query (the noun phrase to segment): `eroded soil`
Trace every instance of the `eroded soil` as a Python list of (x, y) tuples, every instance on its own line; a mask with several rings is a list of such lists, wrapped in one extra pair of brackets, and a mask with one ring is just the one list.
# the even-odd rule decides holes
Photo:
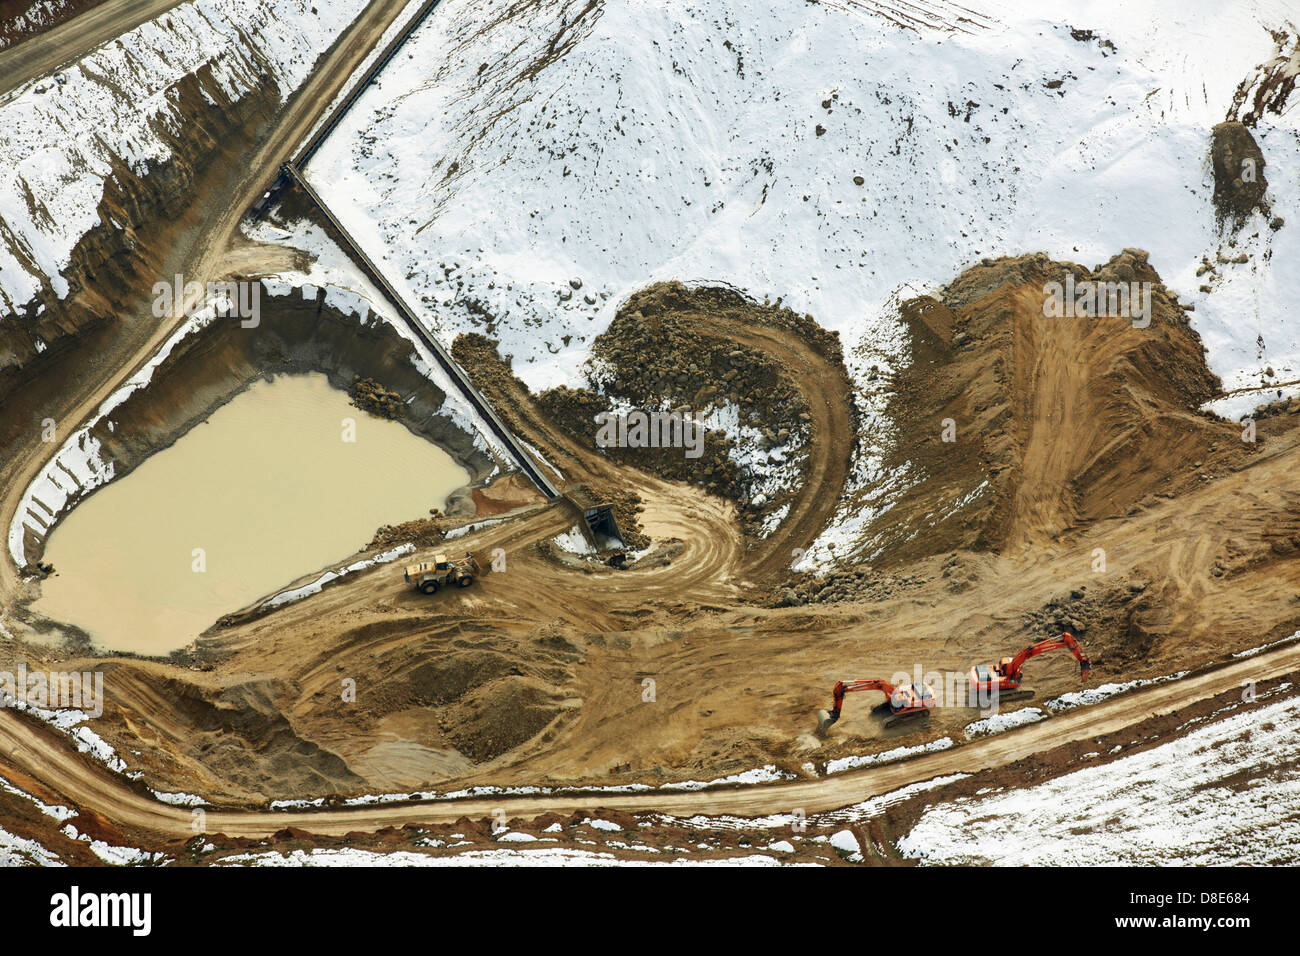
[[(688, 329), (696, 348), (717, 340), (761, 354), (735, 377), (779, 375), (791, 409), (808, 415), (804, 486), (773, 535), (755, 538), (743, 498), (660, 476), (662, 466), (596, 450), (550, 398), (530, 396), (486, 341), (460, 343), (458, 354), (509, 422), (571, 480), (637, 497), (639, 531), (661, 547), (629, 571), (559, 560), (549, 541), (573, 525), (564, 507), (533, 502), (515, 484), (476, 493), (480, 518), (442, 522), (437, 532), (467, 524), (454, 546), (507, 561), (469, 588), (426, 597), (409, 588), (393, 565), (358, 573), (297, 604), (209, 631), (182, 667), (145, 660), (67, 660), (65, 666), (104, 668), (111, 701), (97, 728), (158, 789), (198, 793), (225, 804), (468, 785), (658, 783), (687, 778), (706, 780), (770, 763), (805, 778), (829, 759), (959, 734), (979, 713), (965, 706), (940, 707), (927, 722), (886, 730), (867, 702), (853, 699), (825, 741), (809, 733), (835, 679), (966, 670), (1068, 626), (1092, 656), (1096, 683), (1167, 674), (1293, 631), (1298, 620), (1294, 467), (1300, 410), (1288, 407), (1261, 421), (1257, 443), (1243, 443), (1240, 428), (1194, 411), (1215, 389), (1181, 309), (1158, 291), (1149, 329), (1118, 319), (1044, 320), (1041, 286), (1067, 269), (1104, 277), (1122, 266), (1158, 282), (1142, 255), (1128, 254), (1095, 271), (1030, 256), (976, 266), (935, 299), (907, 303), (914, 363), (896, 384), (897, 459), (915, 462), (925, 478), (897, 501), (879, 528), (894, 538), (887, 562), (853, 562), (818, 580), (789, 573), (789, 554), (819, 532), (838, 502), (856, 437), (850, 397), (833, 348), (819, 347), (763, 307), (714, 292), (662, 286), (639, 297), (639, 314)], [(1063, 655), (1033, 662), (1031, 683), (1040, 698), (1079, 687), (1075, 664)], [(674, 395), (707, 388), (712, 372), (699, 363), (699, 380), (673, 378)], [(944, 418), (956, 422), (957, 442), (941, 441)], [(964, 498), (971, 502), (944, 521), (934, 517)], [(625, 330), (634, 342), (647, 333), (638, 320)], [(355, 700), (344, 700), (344, 681), (355, 681)]]

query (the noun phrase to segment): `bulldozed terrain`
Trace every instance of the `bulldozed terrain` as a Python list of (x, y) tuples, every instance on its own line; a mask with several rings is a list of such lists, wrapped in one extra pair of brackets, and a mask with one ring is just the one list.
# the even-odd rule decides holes
[[(932, 852), (963, 862), (992, 859), (931, 837), (935, 808), (972, 814), (991, 791), (1035, 788), (1169, 746), (1205, 725), (1295, 703), (1300, 657), (1300, 397), (1289, 397), (1286, 359), (1226, 388), (1210, 357), (1221, 348), (1155, 254), (1121, 241), (1088, 266), (997, 236), (1004, 255), (967, 254), (942, 282), (899, 284), (867, 323), (844, 320), (851, 282), (821, 296), (823, 264), (755, 247), (766, 296), (705, 265), (706, 278), (646, 257), (634, 288), (612, 295), (594, 260), (587, 277), (507, 282), (499, 258), (449, 246), (413, 270), (388, 221), (359, 233), (357, 207), (331, 211), (328, 148), (313, 179), (297, 151), (414, 7), (380, 0), (360, 7), (293, 87), (258, 50), (235, 57), (248, 83), (233, 92), (208, 61), (168, 86), (167, 158), (112, 170), (92, 225), (68, 253), (65, 295), (48, 280), (0, 326), (0, 517), (11, 546), (0, 566), (0, 668), (102, 674), (102, 711), (80, 723), (0, 705), (0, 833), (40, 844), (28, 861), (220, 864), (473, 858), (512, 834), (547, 862), (669, 860), (908, 864)], [(356, 542), (357, 551), (220, 616), (186, 647), (155, 657), (106, 650), (93, 634), (39, 611), (50, 535), (104, 481), (124, 481), (257, 382), (322, 372), (363, 422), (393, 422), (447, 451), (466, 484)], [(1261, 123), (1279, 115), (1294, 84), (1294, 42), (1282, 32), (1274, 64), (1238, 89), (1231, 118), (1203, 131), (1220, 255), (1195, 273), (1202, 297), (1273, 255), (1281, 179), (1233, 178), (1242, 163), (1265, 167)], [(847, 270), (887, 269), (845, 232), (818, 233), (827, 210), (852, 201), (844, 222), (868, 223), (899, 198), (867, 204), (868, 175), (839, 176), (832, 192), (790, 191), (765, 152), (710, 214), (733, 204), (749, 220), (783, 203), (819, 225), (805, 234), (791, 218), (789, 249), (837, 246)], [(537, 106), (521, 93), (603, 36), (606, 3), (538, 3), (555, 36), (519, 71), (523, 39), (447, 110), (482, 96), (493, 137)], [(149, 14), (106, 0), (0, 50), (0, 95), (74, 59)], [(230, 315), (195, 325), (149, 308), (155, 277), (178, 275), (256, 284), (262, 312), (251, 326)], [(1025, 678), (1033, 697), (992, 715), (969, 697), (966, 673), (1068, 630), (1092, 661), (1088, 685), (1065, 653), (1034, 660)], [(879, 695), (850, 696), (837, 723), (816, 728), (836, 682), (867, 678), (932, 684), (940, 700), (925, 717), (888, 727)], [(701, 427), (699, 448), (607, 446), (596, 423), (640, 409), (686, 416)], [(1048, 288), (1119, 284), (1150, 291), (1143, 317), (1051, 314)], [(496, 141), (486, 134), (428, 166), (440, 215), (477, 181)], [(447, 84), (490, 33), (519, 29), (528, 5), (510, 4), (482, 22), (450, 21)], [(864, 112), (847, 89), (816, 92), (806, 142), (825, 149)], [(440, 553), (477, 560), (474, 582), (423, 595), (401, 572)], [(622, 547), (602, 552), (570, 496), (611, 507)], [(84, 482), (59, 460), (61, 443), (80, 426), (99, 473)], [(399, 146), (341, 125), (360, 156), (412, 165)], [(75, 489), (57, 509), (30, 499), (54, 462)], [(588, 241), (602, 210), (563, 209), (568, 250)], [(557, 163), (580, 160), (539, 131), (569, 122), (556, 111), (528, 128)], [(898, 28), (991, 32), (998, 21), (983, 15)], [(1078, 30), (1069, 42), (1107, 59), (1116, 45)], [(958, 214), (930, 209), (935, 237), (960, 231)], [(1235, 771), (1227, 784), (1245, 791), (1278, 768)], [(1256, 411), (1224, 418), (1208, 408), (1244, 395)], [(979, 114), (975, 100), (947, 108), (954, 128)], [(726, 82), (745, 77), (746, 60), (728, 45)], [(401, 96), (366, 120), (383, 125), (407, 107)], [(539, 286), (559, 319), (536, 323)], [(375, 468), (373, 484), (422, 481)], [(640, 241), (612, 224), (611, 247)], [(1064, 98), (1059, 78), (1030, 94)], [(702, 163), (704, 190), (724, 176)], [(822, 316), (787, 303), (825, 302)]]
[[(955, 736), (980, 713), (969, 706), (940, 706), (925, 724), (885, 730), (865, 700), (852, 700), (826, 740), (813, 736), (814, 715), (837, 678), (913, 671), (959, 671), (1064, 628), (1079, 635), (1090, 653), (1097, 683), (1161, 677), (1291, 633), (1297, 628), (1300, 532), (1288, 480), (1300, 451), (1300, 408), (1284, 407), (1261, 421), (1255, 443), (1242, 442), (1241, 428), (1194, 411), (1214, 390), (1182, 310), (1161, 295), (1149, 330), (1118, 319), (1050, 320), (1040, 314), (1042, 281), (1076, 266), (1034, 256), (976, 265), (937, 296), (905, 303), (915, 360), (897, 388), (899, 456), (922, 464), (926, 476), (888, 514), (889, 560), (857, 563), (820, 578), (790, 571), (791, 551), (809, 540), (838, 501), (854, 436), (852, 407), (833, 340), (807, 341), (795, 317), (717, 290), (655, 287), (632, 300), (609, 336), (611, 352), (625, 336), (650, 352), (689, 315), (693, 350), (745, 348), (734, 386), (741, 395), (780, 395), (806, 434), (805, 477), (786, 522), (762, 539), (746, 531), (744, 490), (672, 480), (673, 463), (604, 454), (565, 412), (581, 394), (531, 396), (484, 342), (457, 351), (513, 426), (571, 480), (634, 493), (636, 530), (658, 546), (628, 570), (565, 564), (545, 544), (572, 524), (568, 512), (507, 488), (497, 505), (491, 484), (476, 494), (480, 515), (502, 519), (458, 537), (456, 548), (508, 554), (507, 569), (430, 599), (412, 590), (390, 566), (358, 573), (307, 600), (214, 627), (176, 662), (55, 655), (63, 667), (104, 670), (108, 702), (96, 730), (158, 791), (198, 793), (218, 806), (253, 807), (280, 800), (528, 784), (559, 788), (710, 780), (771, 764), (792, 777), (815, 782), (829, 761)], [(1048, 658), (1032, 666), (1039, 699), (1079, 687), (1073, 662)], [(663, 397), (707, 388), (713, 373), (665, 379)], [(936, 521), (937, 505), (985, 489), (960, 515)], [(945, 417), (958, 423), (955, 443), (939, 438)], [(339, 700), (344, 677), (356, 681), (355, 702)], [(1124, 254), (1159, 282), (1138, 254)]]

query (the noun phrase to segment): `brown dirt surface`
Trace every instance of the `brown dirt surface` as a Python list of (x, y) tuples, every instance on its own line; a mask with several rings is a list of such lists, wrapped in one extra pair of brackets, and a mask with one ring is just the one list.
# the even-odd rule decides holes
[(519, 475), (510, 474), (501, 477), (486, 486), (472, 489), (472, 498), (478, 515), (483, 516), (499, 515), (525, 506), (542, 503), (543, 499), (539, 491)]
[[(471, 523), (455, 547), (507, 559), (468, 588), (421, 596), (389, 565), (357, 573), (311, 598), (204, 636), (186, 669), (158, 661), (114, 660), (106, 716), (96, 727), (122, 753), (137, 751), (151, 787), (201, 793), (246, 811), (269, 798), (490, 784), (559, 786), (704, 780), (773, 763), (795, 777), (787, 784), (729, 790), (592, 797), (541, 796), (511, 802), (526, 817), (603, 805), (627, 811), (759, 813), (840, 806), (922, 777), (1013, 762), (1215, 696), (1243, 675), (1288, 673), (1296, 667), (1296, 647), (1236, 662), (1003, 735), (857, 775), (818, 777), (826, 761), (949, 736), (959, 740), (977, 712), (950, 701), (924, 722), (887, 730), (863, 699), (854, 699), (824, 741), (809, 734), (835, 680), (927, 671), (962, 673), (1068, 626), (1082, 637), (1098, 683), (1171, 674), (1293, 632), (1300, 621), (1296, 465), (1300, 452), (1300, 411), (1287, 407), (1260, 421), (1261, 443), (1243, 444), (1238, 428), (1194, 411), (1218, 386), (1205, 369), (1198, 340), (1139, 250), (1128, 250), (1092, 270), (1035, 256), (991, 261), (968, 270), (937, 296), (904, 306), (913, 359), (894, 384), (895, 460), (914, 462), (921, 477), (885, 518), (896, 537), (880, 559), (837, 569), (831, 594), (771, 607), (793, 547), (806, 546), (835, 512), (856, 438), (851, 397), (835, 345), (799, 323), (754, 320), (764, 307), (715, 293), (655, 286), (626, 317), (625, 338), (674, 334), (703, 348), (714, 335), (757, 354), (743, 366), (789, 385), (784, 402), (809, 414), (805, 482), (773, 536), (754, 541), (735, 501), (592, 450), (521, 385), (487, 339), (461, 338), (456, 352), (506, 420), (568, 480), (637, 496), (641, 533), (666, 549), (642, 568), (580, 572), (547, 556), (539, 546), (572, 526), (573, 516), (561, 502)], [(3, 760), (59, 785), (69, 801), (104, 801), (124, 826), (172, 833), (189, 817), (104, 785), (102, 772), (57, 748), (28, 749)], [(297, 825), (321, 834), (490, 813), (491, 799), (295, 814), (213, 813), (225, 833), (245, 837)], [(1156, 283), (1152, 326), (1143, 330), (1116, 319), (1044, 319), (1043, 284), (1069, 272), (1099, 278), (1131, 276)], [(1050, 655), (1029, 666), (1037, 699), (1079, 688), (1077, 668), (1067, 655)], [(0, 754), (42, 733), (0, 712)], [(940, 507), (984, 489), (958, 518), (935, 521)], [(955, 420), (957, 442), (941, 441), (942, 418)], [(354, 701), (339, 694), (344, 680), (356, 683)]]

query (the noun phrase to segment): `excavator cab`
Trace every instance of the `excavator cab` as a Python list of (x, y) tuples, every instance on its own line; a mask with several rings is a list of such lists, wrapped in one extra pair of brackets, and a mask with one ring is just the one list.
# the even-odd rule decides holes
[(893, 714), (909, 713), (917, 710), (932, 708), (935, 703), (933, 691), (927, 686), (919, 684), (913, 684), (909, 686), (898, 686), (889, 699), (889, 708)]
[(1026, 647), (1014, 657), (1003, 657), (996, 666), (976, 665), (971, 668), (969, 681), (973, 689), (983, 695), (996, 693), (998, 702), (1003, 704), (1034, 697), (1034, 691), (1021, 688), (1023, 668), (1027, 661), (1041, 654), (1060, 649), (1069, 650), (1079, 663), (1082, 680), (1087, 681), (1090, 675), (1091, 664), (1078, 642), (1070, 633), (1064, 632), (1059, 637), (1039, 641)]

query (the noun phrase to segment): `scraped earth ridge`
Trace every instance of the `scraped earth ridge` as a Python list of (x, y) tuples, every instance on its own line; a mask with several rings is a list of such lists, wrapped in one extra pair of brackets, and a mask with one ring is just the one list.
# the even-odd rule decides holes
[[(288, 187), (260, 222), (243, 216), (287, 156), (371, 49), (412, 14), (396, 2), (315, 9), (288, 0), (196, 0), (0, 97), (11, 160), (0, 183), (0, 455), (6, 540), (0, 660), (105, 675), (102, 717), (0, 709), (0, 736), (29, 748), (0, 760), (5, 851), (24, 861), (142, 853), (183, 862), (265, 862), (254, 847), (273, 832), (293, 861), (357, 862), (327, 838), (366, 831), (365, 852), (506, 859), (490, 801), (521, 800), (508, 844), (554, 843), (551, 862), (649, 860), (1052, 862), (1060, 851), (1047, 836), (1015, 859), (945, 834), (1005, 826), (1158, 742), (1195, 785), (1245, 793), (1241, 821), (1179, 857), (1167, 841), (1114, 841), (1125, 808), (1094, 824), (1096, 861), (1286, 862), (1243, 821), (1277, 826), (1297, 794), (1285, 729), (1294, 729), (1297, 521), (1300, 323), (1294, 321), (1299, 132), (1290, 102), (1300, 64), (1296, 26), (1280, 2), (1192, 17), (1172, 2), (1136, 15), (1118, 4), (1082, 24), (1069, 6), (926, 3), (905, 16), (885, 5), (443, 1), (347, 113), (303, 174), (555, 482), (612, 504), (630, 553), (625, 570), (601, 561), (566, 506), (539, 493), (302, 191)], [(445, 508), (376, 530), (369, 542), (221, 619), (167, 660), (106, 653), (93, 634), (37, 614), (46, 540), (86, 495), (129, 474), (260, 378), (322, 372), (357, 403), (444, 447), (473, 479)], [(1063, 702), (1080, 687), (1074, 662), (1049, 655), (1031, 664), (1036, 712), (969, 729), (985, 712), (945, 703), (924, 721), (888, 729), (860, 696), (825, 737), (811, 733), (836, 679), (965, 671), (1066, 629), (1086, 645), (1098, 698), (1096, 733)], [(148, 308), (153, 281), (176, 274), (260, 283), (261, 323), (250, 331), (210, 300), (163, 329)], [(705, 431), (702, 449), (604, 447), (596, 421), (638, 409), (689, 412)], [(401, 566), (440, 550), (505, 560), (470, 586), (425, 597), (402, 580)], [(1122, 286), (1143, 297), (1141, 315), (1051, 314), (1050, 289)], [(1218, 734), (1237, 769), (1218, 779), (1194, 761), (1199, 733)], [(806, 837), (779, 833), (798, 787), (819, 801)], [(863, 804), (833, 781), (886, 771), (892, 787)], [(289, 27), (281, 37), (246, 28), (214, 55), (203, 39), (246, 22)], [(205, 805), (222, 827), (192, 841), (188, 806)], [(1253, 743), (1230, 736), (1256, 712), (1271, 728)], [(69, 133), (91, 113), (107, 117), (96, 135)], [(1260, 699), (1240, 699), (1257, 667)], [(57, 442), (32, 424), (57, 421)]]

